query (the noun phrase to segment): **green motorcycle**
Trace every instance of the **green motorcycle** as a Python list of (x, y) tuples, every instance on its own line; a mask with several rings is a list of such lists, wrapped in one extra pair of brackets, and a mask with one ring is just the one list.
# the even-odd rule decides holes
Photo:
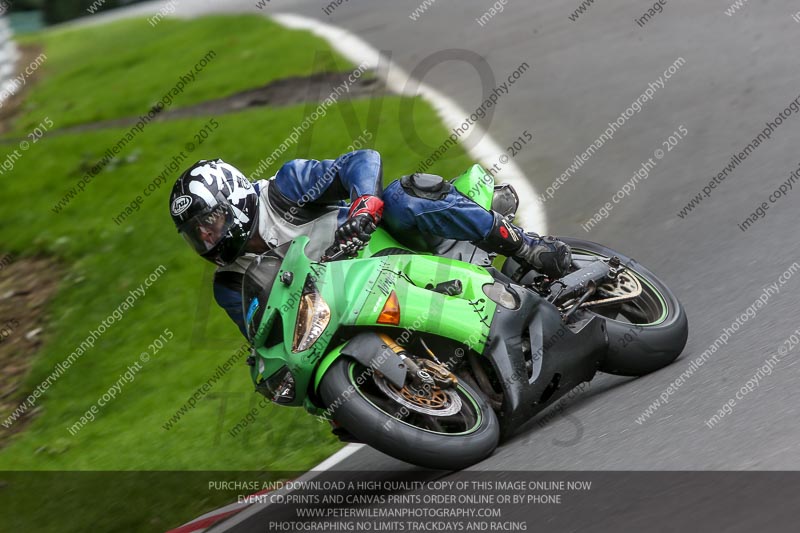
[[(566, 276), (554, 280), (522, 269), (511, 259), (499, 270), (492, 266), (495, 258), (466, 242), (440, 241), (434, 253), (416, 253), (380, 228), (354, 258), (345, 254), (324, 262), (314, 262), (303, 253), (309, 238), (301, 237), (261, 256), (247, 269), (242, 290), (248, 333), (256, 351), (249, 361), (256, 390), (281, 406), (304, 406), (309, 412), (335, 422), (363, 442), (397, 459), (429, 468), (461, 469), (488, 457), (502, 439), (598, 371), (635, 376), (658, 370), (678, 357), (687, 340), (687, 318), (679, 301), (657, 277), (633, 260), (597, 244), (575, 239), (563, 239), (573, 248), (573, 267)], [(495, 191), (493, 178), (477, 164), (453, 181), (453, 185), (489, 210)]]

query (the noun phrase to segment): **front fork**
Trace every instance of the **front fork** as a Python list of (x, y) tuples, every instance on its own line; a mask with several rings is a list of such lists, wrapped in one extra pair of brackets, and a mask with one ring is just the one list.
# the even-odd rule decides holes
[(408, 356), (406, 349), (398, 344), (384, 333), (378, 333), (379, 337), (402, 359), (408, 368), (408, 384), (415, 389), (428, 389), (432, 387), (445, 388), (450, 388), (456, 385), (458, 381), (456, 377), (445, 364), (441, 363), (435, 355), (420, 338), (420, 342), (431, 359), (414, 359)]
[[(364, 366), (373, 369), (398, 390), (406, 390), (412, 394), (423, 394), (427, 391), (454, 387), (459, 381), (445, 364), (441, 363), (422, 341), (431, 359), (412, 359), (405, 349), (384, 333), (366, 332), (357, 335), (344, 344), (335, 348), (325, 356), (319, 366), (314, 379), (314, 397), (318, 397), (317, 391), (326, 372), (335, 361), (342, 357), (352, 358)], [(309, 396), (304, 405), (307, 411), (314, 415), (329, 419), (324, 410), (319, 408)]]

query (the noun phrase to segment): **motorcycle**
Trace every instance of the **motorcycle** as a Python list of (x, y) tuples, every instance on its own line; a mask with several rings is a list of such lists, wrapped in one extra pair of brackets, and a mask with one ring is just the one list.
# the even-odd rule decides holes
[[(638, 377), (666, 366), (680, 355), (688, 336), (687, 317), (679, 301), (663, 282), (636, 261), (602, 245), (578, 239), (563, 239), (574, 251), (571, 271), (559, 279), (550, 279), (534, 271), (525, 272), (510, 258), (499, 270), (493, 265), (496, 258), (466, 242), (441, 241), (433, 254), (416, 252), (379, 227), (361, 251), (342, 250), (323, 261), (311, 261), (303, 251), (309, 239), (302, 236), (255, 259), (244, 276), (243, 299), (248, 335), (256, 351), (248, 360), (256, 390), (281, 406), (299, 406), (338, 425), (363, 442), (395, 458), (424, 467), (453, 470), (465, 468), (489, 456), (501, 440), (583, 382), (589, 381), (599, 372)], [(489, 210), (496, 199), (493, 177), (477, 164), (451, 183)]]

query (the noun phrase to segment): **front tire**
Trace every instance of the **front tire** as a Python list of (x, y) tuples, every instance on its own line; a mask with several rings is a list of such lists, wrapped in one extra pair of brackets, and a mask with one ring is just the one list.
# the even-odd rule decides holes
[[(560, 238), (572, 248), (574, 258), (583, 255), (605, 258), (617, 256), (639, 280), (645, 289), (642, 294), (640, 302), (635, 301), (615, 308), (599, 311), (603, 308), (586, 311), (606, 319), (609, 342), (608, 356), (598, 369), (603, 372), (623, 376), (642, 376), (662, 368), (673, 362), (684, 349), (688, 336), (688, 319), (681, 303), (668, 287), (649, 270), (634, 260), (616, 251), (594, 242), (573, 238)], [(646, 317), (638, 320), (632, 317)]]
[[(457, 470), (473, 465), (490, 455), (498, 444), (500, 431), (498, 421), (494, 412), (483, 398), (465, 383), (460, 380), (453, 390), (463, 403), (460, 412), (447, 417), (420, 416), (395, 402), (385, 394), (376, 381), (384, 378), (350, 358), (342, 357), (333, 363), (323, 378), (320, 387), (320, 395), (332, 413), (333, 418), (346, 429), (365, 443), (388, 455), (413, 464), (434, 469)], [(422, 427), (427, 418), (433, 427)], [(407, 414), (401, 417), (404, 408)]]

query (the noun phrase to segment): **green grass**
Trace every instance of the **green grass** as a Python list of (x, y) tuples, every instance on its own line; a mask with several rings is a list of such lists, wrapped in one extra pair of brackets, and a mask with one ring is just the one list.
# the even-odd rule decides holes
[[(210, 276), (214, 268), (194, 255), (174, 230), (168, 211), (168, 192), (178, 172), (120, 226), (111, 221), (146, 187), (212, 117), (200, 117), (151, 124), (57, 216), (50, 209), (75, 182), (127, 130), (109, 129), (45, 137), (31, 147), (3, 178), (3, 208), (0, 212), (4, 251), (21, 256), (47, 254), (68, 266), (57, 295), (48, 308), (45, 342), (21, 391), (30, 392), (160, 264), (167, 268), (157, 282), (39, 400), (40, 415), (0, 453), (0, 470), (95, 470), (299, 471), (311, 467), (341, 446), (326, 427), (300, 409), (265, 407), (255, 423), (235, 439), (227, 433), (257, 401), (245, 364), (240, 363), (215, 385), (210, 395), (168, 432), (162, 426), (243, 342), (237, 329), (211, 299)], [(144, 21), (131, 21), (86, 30), (41, 34), (49, 58), (44, 78), (29, 94), (21, 124), (37, 124), (47, 115), (59, 126), (138, 113), (151, 99), (172, 85), (187, 61), (214, 47), (220, 54), (179, 104), (217, 97), (283, 76), (316, 70), (313, 53), (324, 46), (305, 33), (283, 30), (257, 17), (214, 18), (189, 22), (167, 21), (151, 32)], [(410, 146), (400, 117), (408, 117), (429, 147), (439, 144), (447, 135), (427, 104), (398, 97), (337, 103), (285, 155), (286, 160), (296, 157), (331, 158), (339, 155), (366, 128), (371, 136), (370, 146), (382, 152), (386, 181), (412, 171), (431, 150)], [(250, 173), (311, 110), (303, 105), (283, 108), (264, 108), (214, 117), (221, 126), (181, 166), (194, 159), (220, 157)], [(119, 531), (162, 529), (164, 519), (171, 527), (231, 498), (196, 484), (185, 484), (179, 498), (167, 505), (124, 504)], [(77, 436), (66, 429), (103, 395), (167, 327), (175, 336)], [(105, 506), (98, 500), (91, 513), (46, 525), (36, 515), (42, 513), (40, 491), (14, 500), (21, 525), (35, 519), (43, 531), (93, 531)], [(451, 178), (471, 163), (457, 146), (430, 170)], [(70, 512), (65, 499), (64, 507), (50, 507), (46, 514), (57, 517)], [(1, 146), (0, 161), (16, 147), (15, 142)], [(145, 501), (148, 492), (137, 491), (131, 501)], [(271, 176), (282, 163), (277, 163), (261, 176)], [(113, 53), (87, 53), (96, 46)], [(282, 58), (276, 59), (275, 44), (280, 42)]]
[(59, 128), (87, 122), (144, 114), (155, 104), (211, 50), (216, 54), (209, 63), (170, 105), (175, 108), (229, 95), (290, 76), (301, 76), (324, 70), (348, 71), (350, 64), (330, 49), (324, 41), (310, 34), (298, 38), (296, 33), (286, 31), (264, 17), (242, 16), (216, 16), (189, 21), (165, 19), (154, 29), (143, 19), (125, 20), (97, 27), (46, 32), (25, 37), (23, 43), (44, 43), (47, 58), (42, 67), (48, 83), (40, 84), (30, 92), (25, 105), (25, 115), (15, 128), (18, 133), (28, 132), (45, 116), (50, 116)]
[(32, 533), (91, 532), (121, 532), (150, 531), (160, 533), (172, 529), (209, 511), (236, 501), (238, 496), (254, 492), (239, 490), (218, 490), (219, 485), (209, 487), (210, 482), (231, 481), (258, 482), (260, 486), (269, 486), (278, 480), (296, 477), (296, 472), (262, 473), (224, 472), (49, 472), (25, 473), (0, 473), (0, 496), (6, 509), (14, 510), (6, 513), (3, 520), (4, 531)]

